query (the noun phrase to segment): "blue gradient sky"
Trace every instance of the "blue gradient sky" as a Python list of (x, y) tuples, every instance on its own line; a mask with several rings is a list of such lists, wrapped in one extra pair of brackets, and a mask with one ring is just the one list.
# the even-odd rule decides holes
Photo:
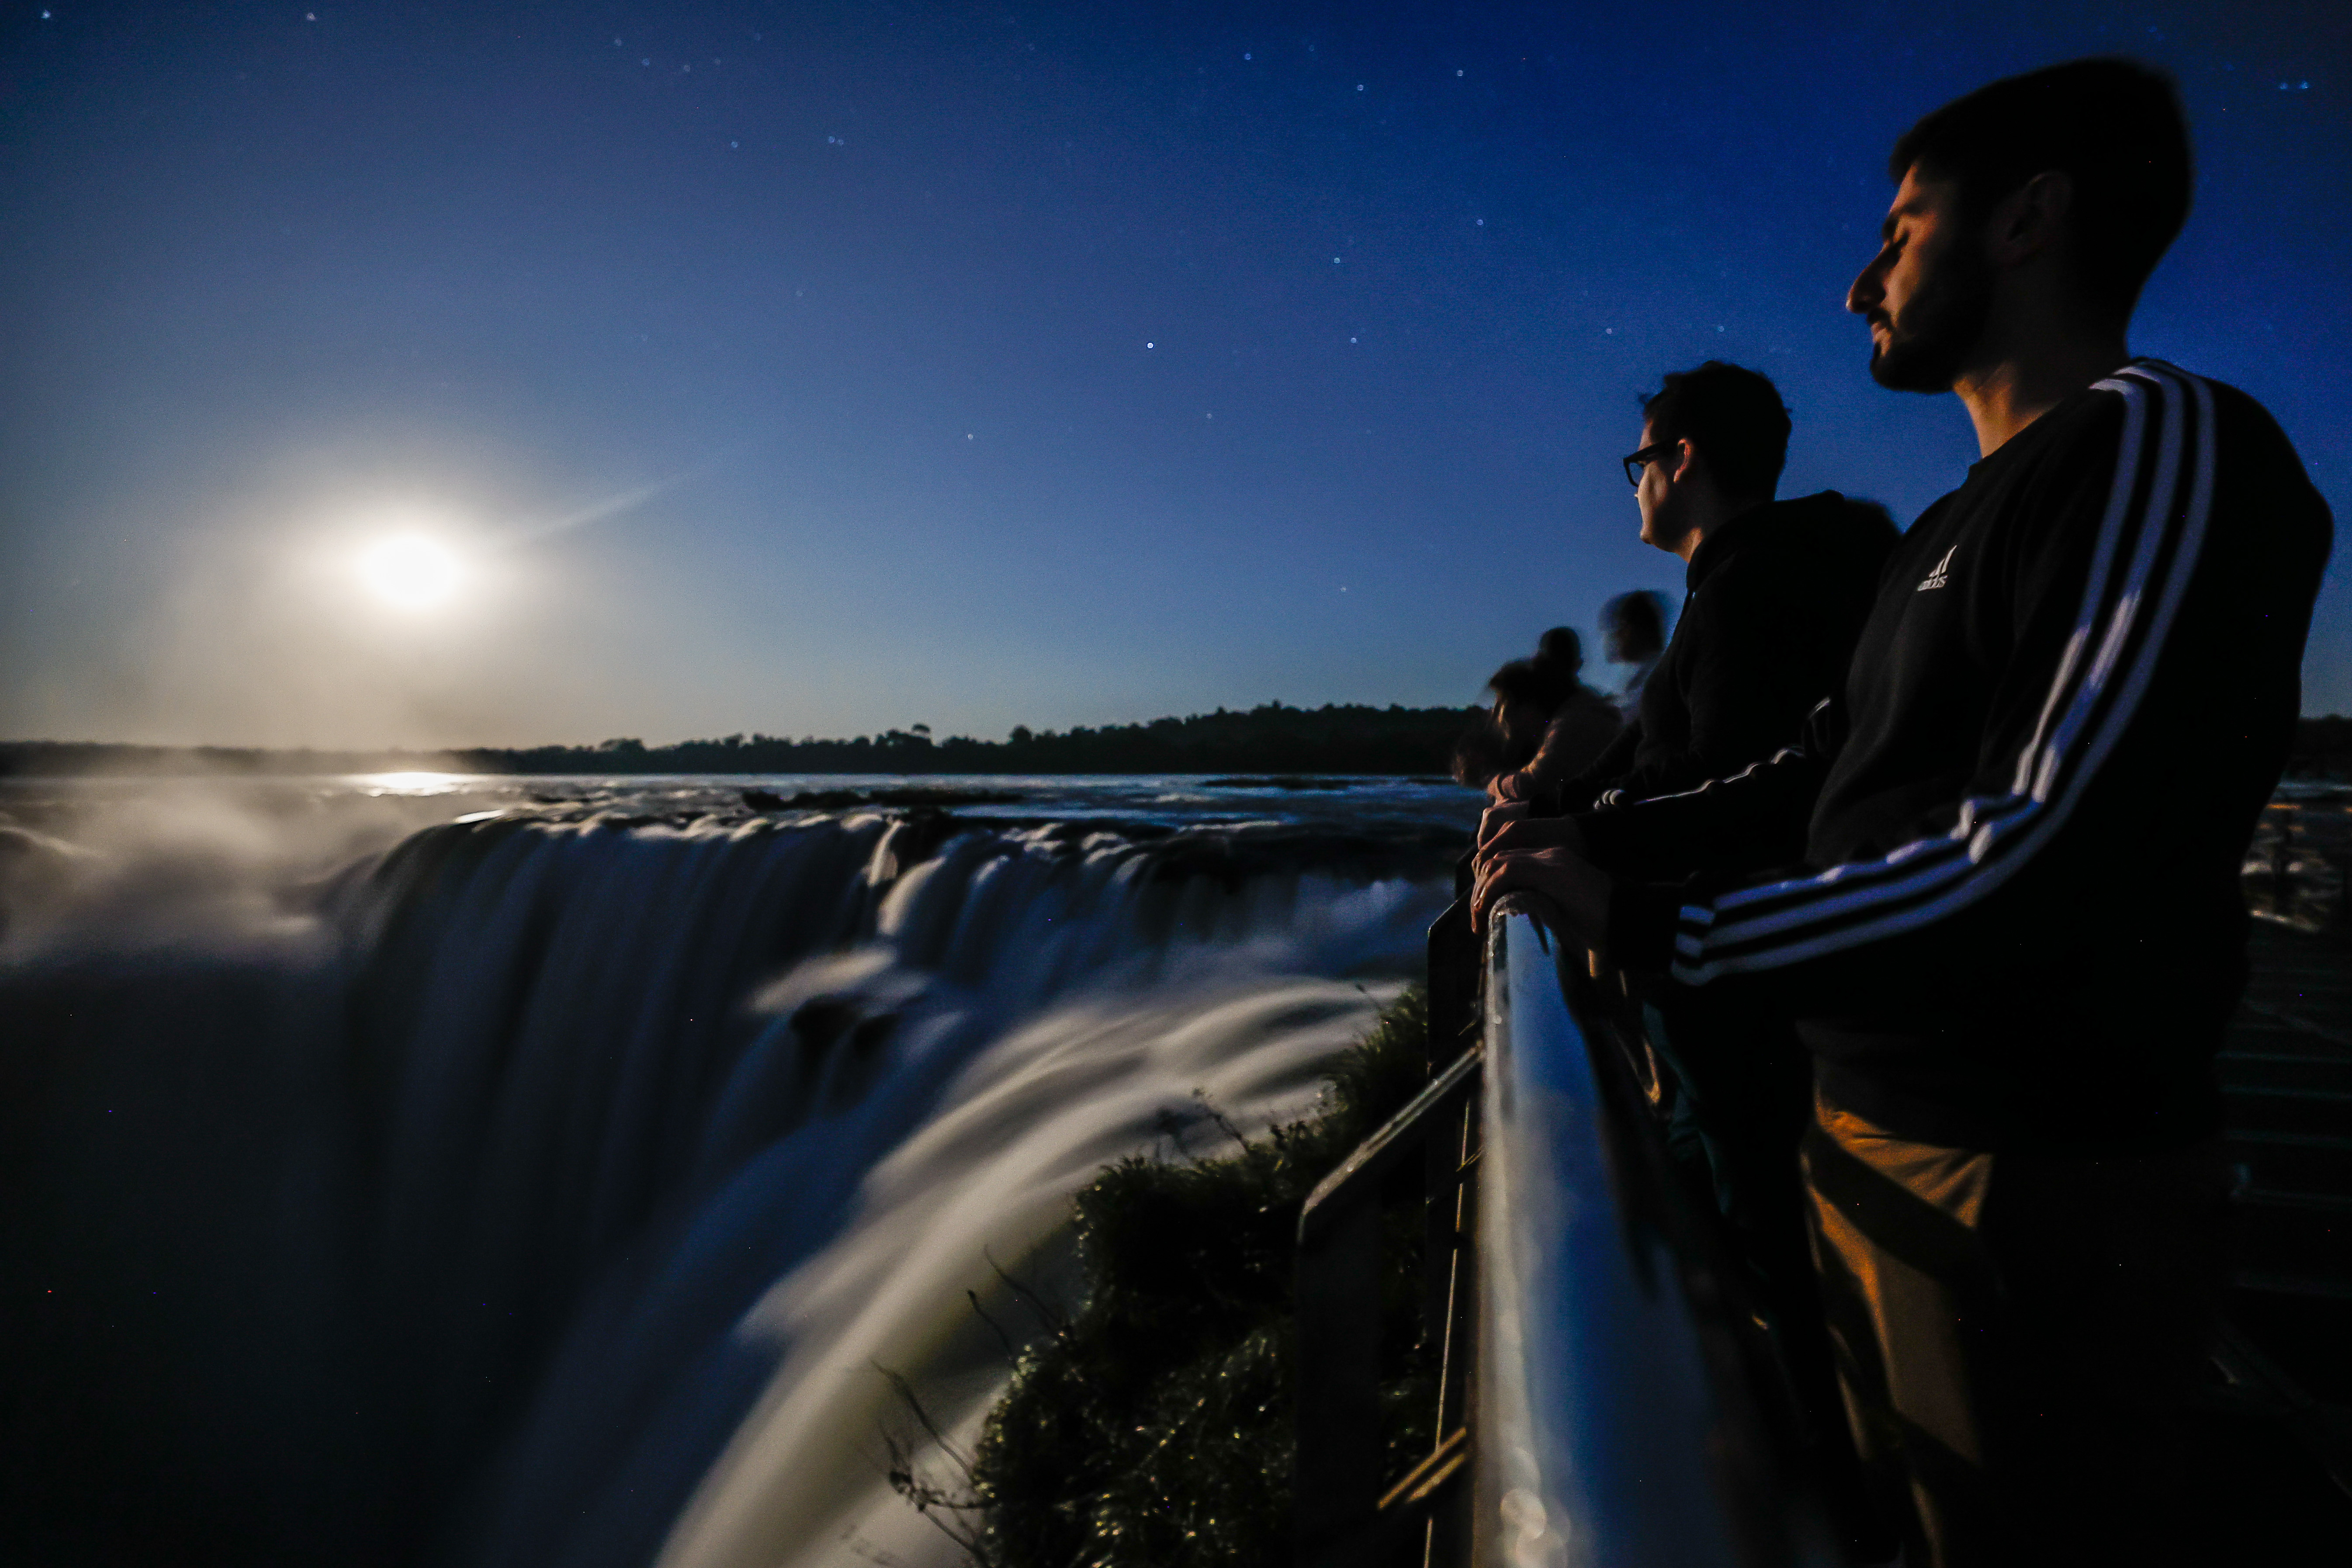
[[(1680, 563), (1641, 546), (1618, 458), (1660, 372), (1721, 354), (1773, 374), (1797, 421), (1785, 494), (1834, 485), (1915, 516), (1975, 455), (1957, 404), (1877, 391), (1842, 291), (1873, 248), (1890, 142), (1918, 113), (1993, 76), (2087, 52), (2126, 50), (2180, 77), (2201, 156), (2198, 210), (2142, 305), (2134, 346), (2242, 385), (2274, 410), (2340, 515), (2352, 499), (2352, 11), (2339, 5), (1445, 6), (11, 4), (0, 7), (0, 735), (259, 743), (494, 743), (933, 727), (987, 735), (1266, 701), (1466, 702), (1492, 666), (1627, 586), (1675, 587)], [(346, 567), (361, 543), (421, 517), (475, 560), (469, 590), (440, 613), (398, 616), (365, 599)], [(2352, 595), (2339, 558), (2311, 642), (2305, 710), (2352, 710)]]

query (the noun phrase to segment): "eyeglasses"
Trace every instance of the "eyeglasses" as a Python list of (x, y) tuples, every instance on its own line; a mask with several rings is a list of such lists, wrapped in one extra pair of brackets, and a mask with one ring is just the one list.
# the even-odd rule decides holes
[(1638, 489), (1645, 468), (1649, 463), (1668, 456), (1680, 445), (1680, 437), (1653, 444), (1623, 458), (1622, 461), (1630, 484)]

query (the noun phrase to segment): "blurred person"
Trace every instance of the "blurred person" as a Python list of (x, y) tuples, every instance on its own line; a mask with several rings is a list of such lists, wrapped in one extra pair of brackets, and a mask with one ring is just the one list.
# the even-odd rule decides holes
[(1543, 634), (1534, 658), (1505, 665), (1487, 684), (1496, 698), (1488, 720), (1456, 747), (1455, 776), (1459, 782), (1482, 785), (1496, 799), (1511, 791), (1551, 786), (1603, 753), (1619, 731), (1622, 723), (1612, 704), (1581, 680), (1583, 658), (1580, 638), (1571, 627), (1555, 626)]
[[(1643, 405), (1640, 446), (1622, 461), (1635, 489), (1642, 540), (1685, 563), (1685, 600), (1672, 637), (1641, 677), (1642, 705), (1605, 752), (1574, 774), (1529, 779), (1497, 790), (1498, 802), (1522, 804), (1528, 816), (1586, 809), (1611, 790), (1629, 800), (1683, 790), (1759, 759), (1795, 737), (1811, 706), (1837, 686), (1897, 531), (1883, 508), (1829, 490), (1786, 500), (1775, 500), (1792, 425), (1777, 390), (1761, 373), (1711, 360), (1688, 371), (1669, 374)], [(1604, 615), (1626, 617), (1634, 635), (1659, 626), (1655, 595), (1629, 594), (1612, 600)]]
[(1604, 658), (1611, 663), (1633, 667), (1610, 700), (1628, 724), (1636, 720), (1643, 689), (1665, 647), (1667, 605), (1664, 595), (1654, 590), (1638, 590), (1613, 596), (1604, 604), (1601, 613)]
[[(1506, 824), (1483, 848), (1474, 916), (1514, 889), (1543, 894), (1568, 935), (1733, 1005), (1744, 995), (1790, 1007), (1815, 1060), (1815, 1110), (1804, 1156), (1815, 1248), (1856, 1439), (1913, 1505), (1916, 1559), (1934, 1565), (2181, 1562), (2188, 1419), (2222, 1279), (2224, 1199), (2213, 1055), (2245, 979), (2242, 857), (2285, 761), (2300, 704), (2300, 663), (2333, 523), (2288, 438), (2252, 397), (2126, 348), (2134, 303), (2189, 209), (2189, 138), (2172, 83), (2132, 61), (2091, 58), (1997, 81), (1927, 115), (1895, 143), (1883, 243), (1847, 298), (1872, 331), (1872, 376), (1891, 390), (1956, 393), (1972, 419), (1981, 460), (1911, 528), (1893, 557), (1840, 693), (1816, 708), (1797, 744), (1696, 791), (1550, 821)], [(1776, 874), (1657, 872), (1800, 831), (1802, 859)]]
[(1539, 748), (1557, 704), (1566, 697), (1563, 683), (1538, 668), (1533, 659), (1521, 658), (1507, 662), (1491, 676), (1483, 689), (1491, 699), (1477, 722), (1456, 743), (1453, 771), (1458, 783), (1486, 789), (1495, 778), (1525, 766)]

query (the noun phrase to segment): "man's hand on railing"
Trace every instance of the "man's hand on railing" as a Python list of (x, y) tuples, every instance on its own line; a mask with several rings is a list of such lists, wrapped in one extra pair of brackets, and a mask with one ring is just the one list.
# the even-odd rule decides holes
[(1506, 800), (1492, 804), (1483, 810), (1477, 836), (1478, 846), (1483, 850), (1495, 835), (1509, 825), (1527, 819), (1533, 805), (1528, 801)]
[(1605, 936), (1612, 882), (1610, 877), (1568, 848), (1540, 848), (1480, 856), (1471, 913), (1474, 929), (1483, 931), (1495, 903), (1507, 893), (1525, 891), (1543, 896), (1554, 907), (1553, 923), (1564, 939), (1588, 948), (1600, 948)]
[(1538, 849), (1564, 848), (1581, 858), (1585, 852), (1584, 838), (1575, 818), (1567, 816), (1537, 818), (1517, 816), (1497, 819), (1497, 815), (1504, 807), (1489, 807), (1482, 820), (1478, 853), (1481, 864), (1499, 854)]
[(1527, 803), (1532, 800), (1535, 787), (1526, 769), (1498, 773), (1487, 783), (1487, 792), (1491, 799), (1498, 804)]

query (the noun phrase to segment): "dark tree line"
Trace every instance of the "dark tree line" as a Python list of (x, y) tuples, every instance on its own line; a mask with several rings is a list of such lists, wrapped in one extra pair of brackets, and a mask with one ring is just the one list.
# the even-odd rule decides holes
[(1440, 774), (1446, 771), (1453, 745), (1473, 717), (1474, 710), (1328, 705), (1308, 710), (1275, 702), (1251, 710), (1057, 731), (1015, 727), (1003, 742), (957, 736), (935, 740), (925, 725), (850, 739), (788, 738), (752, 733), (652, 746), (636, 738), (617, 738), (594, 745), (468, 749), (439, 752), (380, 752), (149, 747), (46, 742), (0, 743), (0, 775), (187, 773), (326, 773), (422, 769), (533, 774), (629, 773), (1298, 773)]
[(2304, 717), (2298, 723), (2287, 769), (2289, 776), (2352, 782), (2352, 716)]

